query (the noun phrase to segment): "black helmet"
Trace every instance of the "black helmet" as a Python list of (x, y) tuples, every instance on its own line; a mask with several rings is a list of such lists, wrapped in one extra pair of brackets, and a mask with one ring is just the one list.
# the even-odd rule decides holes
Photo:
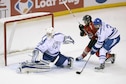
[(87, 24), (91, 22), (92, 22), (92, 17), (90, 15), (85, 15), (83, 18), (83, 22), (84, 20)]

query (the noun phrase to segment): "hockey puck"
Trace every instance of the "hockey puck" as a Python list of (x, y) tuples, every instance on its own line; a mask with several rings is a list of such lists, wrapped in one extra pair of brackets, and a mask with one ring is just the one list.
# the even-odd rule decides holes
[(82, 72), (78, 72), (77, 70), (76, 74), (80, 74)]

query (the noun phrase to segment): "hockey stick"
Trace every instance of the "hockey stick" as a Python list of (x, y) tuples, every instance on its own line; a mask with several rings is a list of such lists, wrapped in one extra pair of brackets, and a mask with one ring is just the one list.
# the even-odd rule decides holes
[(77, 19), (77, 18), (68, 6), (64, 1), (63, 3), (67, 9), (70, 13), (71, 14), (72, 14), (74, 18), (75, 18), (79, 25), (80, 23)]
[[(40, 62), (42, 62), (48, 65), (49, 65), (50, 62), (45, 60), (40, 60)], [(29, 53), (28, 56), (32, 57), (31, 53), (30, 55)]]
[[(70, 13), (71, 14), (72, 14), (74, 18), (75, 18), (79, 25), (80, 25), (80, 23), (77, 19), (77, 18), (68, 6), (64, 1), (63, 3), (67, 9)], [(83, 29), (86, 34), (88, 35), (87, 31), (84, 29)]]
[[(42, 62), (49, 65), (51, 67), (53, 67), (58, 60), (59, 58), (59, 57), (58, 55), (54, 62), (50, 62), (45, 60), (41, 60), (41, 62)], [(30, 54), (27, 55), (32, 57), (32, 55)]]
[(88, 59), (84, 65), (81, 71), (77, 71), (76, 74), (81, 74), (85, 68), (91, 56), (91, 54)]
[(58, 60), (59, 58), (59, 57), (58, 55), (54, 62), (50, 62), (49, 65), (51, 67), (53, 67)]
[[(28, 61), (20, 63), (20, 67), (17, 68), (17, 72), (20, 73), (24, 73), (37, 72), (46, 72), (51, 70), (54, 66), (57, 61), (58, 61), (59, 57), (60, 56), (57, 56), (54, 62), (50, 62), (45, 60), (38, 61), (38, 63), (36, 63), (28, 62)], [(32, 55), (28, 54), (28, 56), (32, 57)]]

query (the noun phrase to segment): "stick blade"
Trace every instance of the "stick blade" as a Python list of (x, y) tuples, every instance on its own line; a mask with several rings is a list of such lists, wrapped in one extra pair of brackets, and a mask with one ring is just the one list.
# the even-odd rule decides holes
[(77, 71), (76, 74), (81, 74), (81, 72)]

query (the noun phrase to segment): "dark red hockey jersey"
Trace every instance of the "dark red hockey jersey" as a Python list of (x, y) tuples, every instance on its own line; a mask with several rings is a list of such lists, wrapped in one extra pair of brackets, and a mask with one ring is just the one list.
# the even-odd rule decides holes
[(94, 26), (92, 21), (91, 23), (88, 24), (90, 25), (85, 25), (84, 28), (84, 36), (89, 35), (87, 36), (91, 39), (97, 39), (97, 38), (96, 34), (97, 30)]

